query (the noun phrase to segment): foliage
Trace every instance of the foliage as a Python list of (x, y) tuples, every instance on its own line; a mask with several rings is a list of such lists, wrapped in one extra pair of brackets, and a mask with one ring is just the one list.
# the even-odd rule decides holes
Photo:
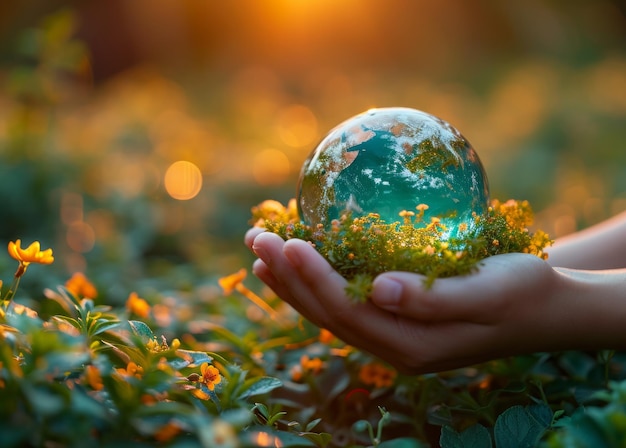
[(444, 226), (434, 217), (430, 223), (424, 223), (422, 217), (427, 205), (421, 204), (417, 207), (417, 212), (401, 211), (402, 222), (385, 223), (376, 213), (354, 218), (348, 213), (333, 222), (330, 229), (324, 229), (322, 225), (310, 226), (299, 221), (294, 199), (286, 207), (276, 201), (268, 200), (252, 208), (252, 223), (280, 235), (283, 239), (298, 238), (312, 243), (337, 271), (350, 281), (346, 292), (358, 299), (365, 298), (375, 275), (392, 270), (413, 272), (425, 275), (425, 284), (430, 285), (436, 278), (467, 274), (478, 267), (480, 260), (493, 255), (514, 252), (530, 253), (542, 258), (548, 257), (542, 250), (552, 242), (545, 232), (538, 230), (533, 233), (528, 229), (534, 219), (529, 202), (510, 200), (504, 203), (493, 200), (485, 215), (474, 215), (474, 225), (459, 232), (458, 236), (448, 239), (442, 237)]
[[(230, 85), (201, 71), (199, 88), (189, 95), (172, 80), (152, 71), (129, 71), (103, 85), (91, 85), (87, 49), (73, 37), (73, 15), (65, 10), (24, 31), (11, 46), (16, 61), (0, 71), (0, 191), (0, 236), (4, 239), (39, 239), (56, 254), (50, 267), (19, 265), (16, 273), (10, 257), (0, 257), (1, 275), (22, 274), (3, 286), (0, 316), (0, 446), (354, 446), (404, 447), (519, 446), (521, 440), (551, 446), (623, 446), (626, 375), (626, 355), (612, 352), (566, 352), (509, 358), (448, 372), (409, 378), (307, 323), (242, 271), (218, 279), (248, 262), (240, 243), (250, 205), (285, 190), (252, 181), (254, 155), (272, 143), (296, 162), (304, 151), (280, 143), (275, 111), (293, 104), (307, 104), (330, 124), (371, 104), (420, 102), (424, 109), (470, 117), (463, 126), (479, 138), (481, 156), (506, 153), (509, 168), (492, 157), (491, 184), (541, 205), (541, 222), (587, 224), (600, 220), (624, 204), (623, 102), (618, 94), (625, 60), (618, 54), (572, 68), (532, 59), (493, 71), (470, 88), (429, 82), (411, 73), (377, 85), (369, 76), (356, 80), (334, 71), (312, 74), (335, 81), (324, 96), (309, 87), (325, 80), (304, 79), (302, 84), (256, 82), (242, 90), (242, 76), (228, 76)], [(161, 177), (172, 161), (191, 160), (203, 170), (208, 187), (193, 201), (173, 201), (162, 189)], [(12, 252), (28, 263), (51, 259), (33, 245), (24, 251)], [(370, 276), (354, 274), (355, 295), (366, 292)], [(356, 95), (336, 98), (337, 79)], [(483, 250), (505, 250), (485, 234)], [(519, 233), (512, 239), (525, 248), (530, 234)], [(347, 257), (343, 270), (355, 274), (357, 265)], [(443, 262), (436, 274), (448, 275), (450, 266)], [(381, 224), (367, 217), (362, 224), (371, 228)], [(507, 226), (495, 219), (496, 235)], [(381, 244), (372, 231), (370, 244)]]
[(131, 293), (124, 309), (96, 303), (97, 291), (85, 276), (74, 276), (56, 290), (46, 289), (44, 301), (50, 301), (54, 312), (45, 316), (15, 300), (16, 282), (5, 290), (0, 315), (0, 429), (2, 446), (80, 446), (86, 443), (102, 446), (166, 444), (170, 446), (318, 446), (441, 447), (608, 446), (623, 443), (626, 388), (626, 356), (614, 352), (537, 354), (498, 360), (469, 368), (415, 377), (402, 376), (373, 357), (343, 344), (330, 333), (298, 320), (293, 311), (271, 297), (263, 298), (244, 286), (245, 272), (240, 271), (219, 280), (225, 292), (207, 301), (170, 300), (165, 294), (152, 297), (150, 301)]

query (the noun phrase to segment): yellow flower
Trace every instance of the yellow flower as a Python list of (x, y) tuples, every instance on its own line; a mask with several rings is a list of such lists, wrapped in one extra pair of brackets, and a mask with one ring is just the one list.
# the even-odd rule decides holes
[(367, 364), (362, 367), (359, 373), (359, 378), (365, 385), (372, 385), (378, 388), (387, 387), (391, 386), (393, 383), (397, 374), (394, 370), (388, 368), (379, 363), (372, 362)]
[(51, 264), (54, 260), (52, 253), (52, 249), (48, 249), (41, 251), (40, 243), (37, 241), (34, 242), (25, 249), (21, 249), (21, 240), (17, 239), (15, 242), (9, 242), (8, 247), (8, 251), (9, 255), (20, 263), (19, 267), (15, 275), (18, 278), (22, 276), (30, 263)]
[(165, 337), (161, 335), (161, 342), (159, 343), (156, 339), (152, 339), (146, 343), (146, 348), (153, 353), (159, 353), (164, 352), (170, 350), (177, 350), (180, 346), (180, 340), (176, 338), (172, 340), (172, 344), (170, 348)]
[(199, 381), (205, 384), (207, 388), (211, 391), (213, 391), (216, 385), (220, 383), (222, 378), (217, 368), (207, 363), (203, 363), (201, 366), (201, 376)]
[(87, 278), (84, 274), (80, 272), (75, 272), (72, 276), (65, 284), (66, 289), (70, 292), (77, 297), (82, 298), (89, 298), (93, 299), (97, 297), (97, 291), (94, 285)]
[(126, 307), (129, 312), (137, 315), (143, 318), (148, 318), (150, 311), (150, 306), (146, 300), (142, 298), (140, 298), (136, 292), (132, 292), (129, 296), (126, 302)]

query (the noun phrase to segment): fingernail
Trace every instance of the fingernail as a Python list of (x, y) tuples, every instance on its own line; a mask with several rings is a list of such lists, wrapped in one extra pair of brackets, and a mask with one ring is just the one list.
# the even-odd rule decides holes
[(400, 301), (402, 292), (402, 284), (395, 280), (385, 277), (379, 277), (374, 280), (373, 285), (372, 298), (375, 303), (376, 304), (383, 307), (392, 307), (398, 305)]
[(252, 249), (256, 256), (260, 258), (267, 265), (269, 265), (270, 259), (269, 255), (265, 249), (254, 245), (253, 244)]

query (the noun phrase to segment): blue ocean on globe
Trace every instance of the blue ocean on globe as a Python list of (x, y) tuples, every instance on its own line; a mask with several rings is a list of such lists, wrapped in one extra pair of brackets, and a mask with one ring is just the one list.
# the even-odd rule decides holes
[(475, 224), (474, 214), (481, 215), (488, 209), (489, 189), (486, 173), (476, 152), (460, 132), (444, 120), (415, 109), (395, 107), (373, 109), (349, 119), (332, 129), (312, 152), (303, 165), (298, 183), (297, 200), (300, 217), (307, 226), (320, 224), (329, 229), (333, 220), (348, 212), (354, 217), (377, 213), (387, 223), (402, 221), (400, 213), (407, 210), (418, 214), (417, 209), (427, 207), (421, 220), (415, 220), (415, 226), (426, 226), (436, 217), (442, 225), (442, 237), (454, 237), (464, 230), (471, 231)]

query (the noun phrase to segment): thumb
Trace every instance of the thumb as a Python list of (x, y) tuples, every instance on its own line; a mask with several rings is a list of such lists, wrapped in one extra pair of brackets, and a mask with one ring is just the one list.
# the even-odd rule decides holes
[(425, 276), (406, 272), (389, 272), (381, 274), (374, 280), (371, 300), (373, 304), (388, 311), (419, 320), (428, 321), (458, 320), (488, 323), (491, 316), (497, 316), (509, 302), (531, 294), (536, 294), (536, 285), (541, 283), (544, 274), (552, 270), (546, 262), (532, 255), (524, 254), (503, 254), (485, 259), (477, 271), (468, 275), (438, 279), (429, 287), (425, 286)]

